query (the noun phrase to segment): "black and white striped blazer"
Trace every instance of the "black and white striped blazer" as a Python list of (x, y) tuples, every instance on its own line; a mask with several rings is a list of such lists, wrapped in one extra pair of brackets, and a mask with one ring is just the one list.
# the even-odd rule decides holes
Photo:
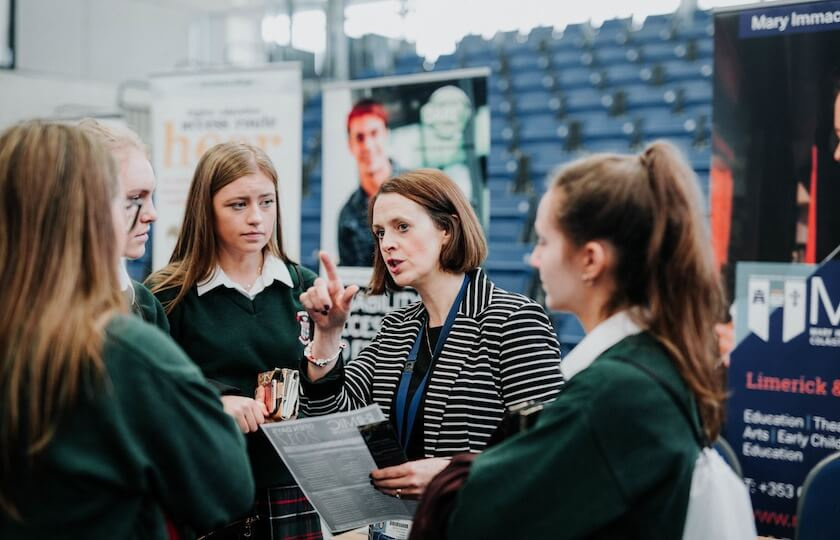
[[(426, 457), (442, 457), (464, 452), (478, 452), (484, 449), (490, 436), (499, 424), (507, 407), (526, 400), (549, 401), (557, 395), (564, 383), (559, 367), (559, 347), (551, 324), (543, 309), (528, 297), (498, 289), (479, 268), (474, 271), (449, 336), (432, 370), (424, 403), (424, 448)], [(337, 374), (342, 383), (321, 386), (316, 383), (304, 384), (303, 411), (311, 416), (356, 409), (376, 402), (388, 416), (407, 357), (426, 317), (425, 307), (419, 302), (385, 315), (375, 339), (342, 369), (340, 363), (333, 369), (342, 371), (327, 376), (333, 380)], [(341, 388), (334, 394), (324, 393), (327, 388)]]

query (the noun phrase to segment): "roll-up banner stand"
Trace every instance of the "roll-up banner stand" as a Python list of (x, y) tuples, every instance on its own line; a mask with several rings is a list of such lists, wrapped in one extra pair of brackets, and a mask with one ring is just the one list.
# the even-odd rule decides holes
[(302, 132), (302, 81), (300, 63), (291, 62), (272, 65), (256, 69), (224, 69), (157, 74), (151, 77), (153, 138), (153, 162), (158, 183), (156, 198), (158, 216), (153, 235), (153, 269), (158, 269), (168, 263), (183, 220), (186, 198), (195, 168), (201, 156), (213, 145), (228, 141), (239, 141), (262, 148), (271, 159), (278, 173), (282, 239), (285, 251), (293, 260), (300, 260), (300, 223)]
[(769, 3), (715, 11), (714, 138), (710, 194), (714, 246), (730, 293), (734, 298), (735, 342), (728, 377), (729, 395), (724, 436), (732, 445), (742, 465), (753, 503), (759, 534), (784, 538), (794, 538), (797, 505), (806, 475), (820, 459), (840, 449), (840, 262), (836, 262), (840, 233), (840, 154), (837, 135), (840, 129), (840, 1), (788, 3)]
[[(384, 179), (416, 168), (435, 168), (444, 172), (458, 184), (468, 197), (486, 229), (489, 211), (486, 178), (486, 162), (490, 144), (490, 119), (487, 96), (488, 68), (469, 69), (328, 84), (323, 86), (322, 185), (321, 247), (338, 262), (340, 275), (345, 284), (368, 285), (375, 246), (367, 220), (367, 201)], [(388, 295), (377, 296), (357, 295), (343, 338), (349, 345), (344, 358), (352, 358), (375, 336), (383, 314), (419, 299), (415, 291), (407, 290)]]

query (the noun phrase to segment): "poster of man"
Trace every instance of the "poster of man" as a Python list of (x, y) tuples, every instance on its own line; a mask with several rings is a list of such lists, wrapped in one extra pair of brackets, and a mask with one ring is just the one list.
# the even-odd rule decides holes
[(338, 222), (338, 247), (340, 264), (344, 266), (361, 267), (371, 267), (374, 242), (367, 223), (368, 211), (368, 201), (388, 178), (399, 174), (401, 170), (389, 155), (387, 148), (389, 132), (388, 123), (388, 113), (383, 103), (364, 97), (354, 105), (347, 118), (348, 147), (356, 161), (359, 181), (359, 186), (347, 200), (339, 213)]

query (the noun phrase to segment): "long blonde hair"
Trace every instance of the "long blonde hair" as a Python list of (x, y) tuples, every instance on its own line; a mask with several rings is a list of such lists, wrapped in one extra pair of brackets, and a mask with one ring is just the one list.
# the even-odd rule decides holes
[(281, 232), (277, 174), (269, 157), (259, 148), (241, 143), (228, 142), (215, 145), (202, 156), (195, 171), (187, 198), (185, 214), (178, 239), (168, 265), (147, 278), (153, 293), (170, 289), (179, 289), (173, 300), (164, 304), (167, 314), (181, 301), (192, 287), (210, 277), (218, 262), (214, 220), (213, 197), (222, 188), (244, 176), (262, 171), (274, 184), (276, 216), (276, 225), (266, 247), (271, 254), (285, 261), (289, 260), (283, 250)]
[(76, 127), (32, 121), (9, 128), (0, 137), (0, 284), (0, 412), (0, 479), (0, 508), (10, 516), (19, 517), (6, 482), (18, 456), (33, 458), (49, 444), (61, 415), (71, 407), (87, 382), (100, 380), (104, 372), (102, 353), (104, 329), (112, 315), (125, 309), (119, 288), (112, 202), (119, 192), (114, 164), (106, 148)]
[(554, 197), (556, 225), (574, 245), (581, 246), (592, 240), (607, 240), (618, 254), (613, 274), (615, 289), (603, 309), (603, 317), (623, 308), (639, 307), (643, 324), (669, 353), (682, 377), (697, 399), (704, 428), (711, 441), (717, 437), (723, 418), (723, 392), (718, 339), (714, 326), (725, 314), (725, 301), (720, 275), (716, 267), (700, 205), (700, 196), (694, 174), (671, 144), (657, 141), (635, 156), (599, 154), (574, 162), (559, 172), (552, 182), (551, 189), (563, 195)]
[(127, 127), (118, 124), (108, 125), (91, 118), (85, 118), (79, 121), (78, 125), (83, 131), (104, 143), (112, 153), (118, 161), (124, 158), (122, 155), (126, 149), (135, 149), (141, 152), (144, 156), (149, 157), (149, 152), (147, 146), (143, 143), (138, 134)]

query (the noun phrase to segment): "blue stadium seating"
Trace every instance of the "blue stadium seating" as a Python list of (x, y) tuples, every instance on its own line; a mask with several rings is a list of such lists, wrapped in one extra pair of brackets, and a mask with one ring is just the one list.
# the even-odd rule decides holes
[(580, 125), (580, 134), (585, 146), (592, 142), (604, 139), (621, 139), (625, 140), (629, 143), (635, 131), (635, 127), (632, 121), (628, 118), (621, 118), (611, 117), (602, 112), (595, 112), (591, 113), (577, 115), (574, 120)]
[(582, 89), (580, 90), (573, 90), (567, 91), (562, 94), (563, 111), (570, 114), (575, 112), (599, 110), (604, 111), (608, 111), (613, 104), (613, 100), (612, 96), (602, 93), (595, 89)]
[(639, 61), (640, 55), (638, 50), (632, 47), (617, 46), (615, 47), (603, 47), (590, 52), (593, 56), (593, 63), (597, 65), (610, 66), (615, 64), (624, 66), (628, 62), (634, 63)]
[(556, 70), (577, 67), (584, 65), (583, 58), (584, 53), (578, 49), (571, 49), (567, 50), (562, 50), (555, 53), (551, 56), (551, 64)]
[(516, 160), (512, 158), (506, 159), (492, 159), (488, 160), (488, 176), (494, 177), (505, 176), (511, 178), (516, 174), (517, 168)]
[(713, 54), (713, 41), (710, 39), (706, 39), (704, 40), (699, 40), (695, 42), (695, 53), (698, 58), (704, 58), (708, 59), (712, 58)]
[(620, 91), (624, 98), (625, 107), (629, 111), (636, 109), (667, 106), (669, 103), (666, 97), (667, 90), (660, 87), (656, 87), (645, 85), (624, 86)]
[(632, 18), (625, 19), (611, 19), (604, 22), (592, 40), (592, 45), (597, 47), (599, 45), (625, 45), (629, 40), (631, 30)]
[(507, 69), (512, 73), (524, 71), (528, 71), (545, 70), (549, 64), (549, 59), (545, 56), (531, 51), (527, 51), (526, 54), (509, 55), (507, 62)]
[(639, 49), (641, 55), (641, 59), (646, 62), (661, 62), (676, 59), (680, 57), (677, 51), (685, 45), (677, 44), (670, 42), (654, 42), (641, 45)]
[(649, 111), (637, 118), (637, 123), (639, 131), (643, 137), (650, 138), (684, 137), (689, 136), (693, 138), (697, 127), (697, 121), (693, 118), (680, 115), (675, 115), (669, 111), (664, 110), (653, 110)]
[(544, 187), (544, 179), (559, 165), (566, 162), (571, 158), (570, 154), (566, 152), (562, 144), (556, 143), (540, 143), (521, 147), (522, 151), (528, 158), (528, 165), (533, 187), (537, 192), (541, 192)]
[(449, 55), (443, 55), (439, 57), (434, 63), (434, 71), (440, 71), (454, 69), (461, 67), (461, 58), (456, 54)]
[(660, 63), (662, 74), (666, 82), (687, 80), (698, 80), (709, 79), (712, 74), (712, 65), (710, 60), (700, 60), (692, 62), (688, 62), (679, 60), (671, 60)]
[(397, 56), (394, 60), (394, 72), (399, 74), (420, 72), (423, 68), (423, 58), (413, 53), (408, 53)]
[(618, 87), (629, 84), (644, 84), (646, 81), (643, 76), (644, 69), (637, 65), (625, 63), (607, 66), (603, 69), (604, 85), (610, 88)]
[(671, 15), (654, 15), (646, 17), (641, 29), (638, 30), (632, 34), (632, 40), (637, 43), (644, 43), (665, 41), (670, 40), (673, 36)]
[(494, 217), (500, 217), (504, 218), (511, 217), (522, 217), (527, 215), (531, 207), (528, 195), (514, 194), (509, 194), (505, 196), (497, 198), (491, 198), (491, 206)]
[(683, 110), (683, 114), (698, 119), (701, 117), (705, 117), (707, 120), (711, 120), (712, 114), (712, 105), (710, 100), (709, 102), (686, 106)]
[(562, 142), (566, 137), (568, 133), (568, 129), (552, 115), (533, 116), (529, 121), (522, 126), (519, 133), (519, 138), (521, 143), (540, 142)]
[(552, 313), (552, 319), (558, 339), (564, 352), (579, 342), (585, 334), (584, 330), (577, 317), (568, 313)]
[(711, 37), (713, 34), (713, 25), (711, 19), (706, 17), (695, 17), (689, 22), (677, 26), (677, 34), (680, 38), (687, 39), (702, 39)]
[(561, 90), (568, 90), (580, 88), (588, 88), (600, 86), (600, 76), (588, 68), (580, 67), (582, 68), (570, 68), (558, 70), (556, 75), (557, 85)]
[(518, 119), (531, 114), (555, 114), (561, 109), (561, 103), (560, 99), (547, 90), (535, 90), (537, 91), (524, 92), (517, 95), (514, 109)]
[(543, 70), (533, 70), (531, 71), (524, 71), (512, 74), (511, 79), (512, 89), (516, 92), (522, 92), (534, 90), (554, 88), (554, 78)]
[(525, 216), (511, 216), (497, 217), (493, 216), (491, 210), (491, 214), (488, 238), (492, 242), (515, 242), (519, 240), (523, 232), (525, 221)]
[(679, 107), (683, 107), (693, 105), (711, 103), (712, 97), (712, 88), (710, 83), (703, 81), (687, 81), (680, 84), (681, 93), (679, 99)]
[(501, 288), (515, 292), (525, 292), (533, 279), (534, 273), (528, 262), (530, 252), (532, 248), (531, 244), (502, 242), (496, 243), (490, 242), (488, 250), (488, 257), (484, 267), (491, 279)]
[(546, 40), (551, 39), (555, 28), (547, 26), (542, 26), (540, 27), (536, 27), (531, 30), (528, 35), (528, 43), (530, 43), (535, 50), (539, 49), (540, 47)]
[(533, 277), (534, 271), (525, 265), (519, 267), (509, 264), (505, 264), (501, 266), (497, 263), (492, 263), (488, 262), (485, 268), (489, 276), (497, 286), (504, 290), (521, 293), (527, 289)]

